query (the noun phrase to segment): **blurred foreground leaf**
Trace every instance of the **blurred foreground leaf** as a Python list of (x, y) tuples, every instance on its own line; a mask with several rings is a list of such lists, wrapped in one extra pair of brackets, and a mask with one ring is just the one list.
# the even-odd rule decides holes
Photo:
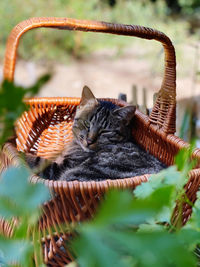
[(176, 159), (177, 166), (170, 167), (151, 177), (148, 183), (143, 183), (134, 190), (134, 195), (130, 192), (124, 191), (120, 192), (116, 191), (112, 191), (105, 195), (105, 199), (93, 221), (80, 225), (77, 230), (79, 235), (72, 243), (72, 248), (77, 257), (77, 261), (80, 267), (107, 267), (114, 266), (121, 267), (140, 266), (144, 267), (155, 266), (178, 266), (183, 267), (196, 266), (197, 260), (193, 252), (197, 244), (200, 243), (200, 201), (196, 203), (192, 217), (187, 227), (180, 228), (181, 216), (177, 219), (180, 220), (176, 227), (171, 224), (171, 219), (176, 203), (179, 203), (178, 208), (179, 208), (178, 215), (182, 215), (182, 205), (184, 201), (188, 201), (184, 191), (184, 186), (188, 179), (188, 171), (196, 164), (191, 160), (191, 156), (193, 145), (191, 148), (181, 151), (178, 155)]
[[(161, 193), (166, 192), (162, 198), (166, 200), (159, 206), (153, 207), (148, 205), (152, 204), (150, 199), (143, 199), (139, 203), (139, 199), (135, 200), (138, 206), (135, 211), (135, 206), (131, 206), (134, 201), (129, 192), (112, 192), (108, 194), (102, 208), (93, 222), (84, 224), (78, 228), (80, 237), (75, 240), (72, 245), (74, 251), (78, 256), (78, 264), (82, 267), (103, 267), (115, 266), (119, 267), (138, 266), (196, 266), (196, 261), (194, 256), (191, 252), (200, 239), (200, 232), (194, 230), (190, 231), (183, 229), (176, 233), (172, 233), (168, 232), (166, 227), (161, 225), (153, 224), (150, 231), (148, 221), (150, 217), (160, 212), (162, 204), (168, 205), (170, 197), (171, 187), (163, 189), (165, 191), (156, 190), (156, 194), (152, 194), (152, 197), (159, 201), (159, 195), (157, 192)], [(122, 204), (130, 206), (129, 214), (121, 211), (121, 199), (126, 199)], [(107, 214), (107, 203), (111, 202), (115, 196), (118, 196), (113, 203), (113, 208)], [(140, 231), (137, 230), (142, 220), (147, 227), (140, 228)], [(137, 211), (140, 209), (139, 220), (135, 217), (139, 215)], [(146, 208), (143, 206), (146, 201)], [(125, 205), (122, 209), (126, 209)]]
[(0, 183), (0, 214), (5, 217), (20, 216), (25, 216), (33, 214), (38, 210), (38, 206), (42, 204), (45, 201), (50, 198), (49, 192), (46, 186), (39, 183), (35, 184), (31, 184), (28, 180), (30, 173), (27, 168), (23, 167), (18, 168), (12, 167), (6, 170), (2, 175)]
[[(1, 256), (0, 264), (5, 264), (6, 267), (12, 263), (17, 263), (24, 267), (27, 266), (32, 266), (32, 263), (30, 263), (34, 260), (31, 257), (33, 253), (33, 246), (30, 241), (24, 240), (14, 240), (10, 239), (0, 238), (0, 242)], [(0, 266), (4, 266), (5, 265), (0, 265)]]
[[(30, 267), (35, 266), (34, 256), (38, 264), (37, 266), (44, 266), (42, 257), (38, 231), (38, 219), (41, 214), (40, 205), (50, 199), (50, 194), (48, 189), (41, 183), (33, 184), (29, 183), (30, 172), (22, 163), (21, 167), (11, 167), (4, 171), (0, 176), (0, 218), (6, 220), (7, 225), (11, 224), (11, 230), (14, 226), (11, 238), (7, 238), (0, 235), (0, 266), (17, 266)], [(31, 88), (24, 88), (20, 86), (17, 86), (5, 80), (0, 88), (0, 146), (4, 143), (7, 138), (13, 135), (14, 124), (16, 120), (26, 108), (26, 107), (22, 100), (26, 96), (32, 96), (37, 93), (41, 86), (47, 82), (50, 78), (50, 75), (43, 75)], [(13, 219), (15, 219), (15, 224), (13, 223)]]
[(34, 266), (33, 253), (38, 252), (39, 262), (43, 262), (40, 254), (40, 248), (38, 251), (38, 246), (40, 246), (40, 241), (33, 242), (33, 237), (34, 235), (38, 236), (36, 224), (37, 224), (39, 217), (41, 213), (39, 207), (41, 204), (50, 199), (50, 195), (49, 191), (45, 185), (39, 183), (37, 184), (31, 184), (29, 181), (30, 171), (24, 167), (10, 167), (1, 175), (0, 184), (0, 216), (7, 220), (15, 218), (17, 219), (17, 224), (14, 229), (12, 239), (8, 239), (4, 237), (0, 237), (0, 244), (1, 260), (7, 264), (15, 262), (25, 267), (28, 266)]
[(144, 199), (134, 199), (131, 193), (126, 191), (122, 192), (117, 191), (113, 191), (108, 194), (105, 201), (96, 217), (93, 222), (96, 225), (101, 225), (120, 224), (122, 225), (133, 224), (137, 225), (141, 223), (150, 219), (163, 209), (164, 206), (169, 205), (170, 198), (172, 193), (172, 187), (168, 186), (167, 188), (160, 188), (156, 190), (148, 197)]
[(5, 80), (2, 84), (0, 88), (0, 145), (4, 143), (9, 136), (13, 135), (14, 123), (16, 120), (26, 108), (25, 103), (24, 105), (23, 100), (24, 96), (31, 97), (37, 93), (42, 86), (50, 80), (51, 76), (50, 74), (45, 74), (38, 79), (34, 85), (28, 88), (25, 88), (21, 86), (17, 86), (13, 83)]

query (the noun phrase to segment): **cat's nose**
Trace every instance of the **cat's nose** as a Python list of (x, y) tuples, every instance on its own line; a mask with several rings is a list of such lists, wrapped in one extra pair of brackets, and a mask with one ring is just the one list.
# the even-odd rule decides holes
[(92, 144), (93, 142), (93, 140), (89, 138), (87, 138), (87, 144), (88, 146)]

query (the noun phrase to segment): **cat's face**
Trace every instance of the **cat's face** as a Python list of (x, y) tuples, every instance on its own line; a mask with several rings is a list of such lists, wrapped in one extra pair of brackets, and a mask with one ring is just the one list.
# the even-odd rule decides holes
[(98, 101), (94, 96), (89, 88), (85, 86), (83, 89), (80, 105), (77, 109), (72, 130), (76, 141), (85, 151), (96, 150), (101, 145), (120, 142), (127, 140), (130, 134), (130, 122), (134, 115), (135, 111), (135, 106), (128, 106), (120, 108), (116, 107), (113, 107), (113, 105), (106, 102)]

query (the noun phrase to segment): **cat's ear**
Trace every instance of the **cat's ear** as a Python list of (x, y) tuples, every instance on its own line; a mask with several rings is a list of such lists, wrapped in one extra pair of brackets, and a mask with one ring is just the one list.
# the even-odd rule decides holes
[(97, 100), (90, 89), (88, 88), (90, 87), (84, 86), (82, 92), (82, 94), (80, 102), (80, 106), (84, 106), (88, 104), (93, 105), (99, 104), (98, 103), (98, 101)]
[(126, 125), (128, 125), (134, 116), (136, 109), (136, 107), (134, 106), (124, 106), (126, 107), (122, 107), (115, 110), (114, 111), (113, 113), (118, 116), (124, 121)]

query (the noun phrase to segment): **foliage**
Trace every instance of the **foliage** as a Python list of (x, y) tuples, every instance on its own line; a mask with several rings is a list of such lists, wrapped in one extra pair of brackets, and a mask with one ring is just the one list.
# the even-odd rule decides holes
[[(28, 266), (36, 266), (32, 256), (34, 256), (38, 266), (43, 266), (41, 252), (37, 222), (41, 212), (39, 206), (50, 198), (49, 190), (42, 184), (32, 184), (29, 182), (30, 172), (22, 163), (21, 167), (15, 167), (9, 168), (0, 175), (0, 219), (4, 218), (6, 221), (14, 230), (10, 239), (0, 234), (0, 266), (10, 266), (15, 263), (25, 267)], [(26, 108), (22, 101), (24, 96), (31, 96), (37, 93), (41, 86), (49, 80), (50, 75), (43, 75), (31, 88), (24, 88), (19, 86), (15, 86), (12, 82), (4, 81), (0, 89), (0, 145), (11, 135), (13, 134), (13, 128), (14, 122)]]
[(197, 14), (200, 10), (200, 1), (198, 0), (179, 0), (180, 4), (180, 5), (182, 9), (183, 14), (195, 15), (193, 14), (195, 13)]
[(39, 216), (41, 213), (38, 206), (47, 201), (50, 197), (48, 189), (42, 184), (32, 184), (27, 180), (30, 174), (27, 168), (23, 167), (19, 168), (13, 167), (3, 173), (0, 182), (0, 216), (7, 220), (8, 223), (12, 223), (12, 218), (17, 218), (17, 225), (14, 229), (14, 232), (11, 238), (0, 236), (0, 251), (1, 257), (0, 261), (3, 266), (15, 262), (25, 267), (28, 266), (35, 266), (33, 260), (33, 255), (35, 255), (38, 263), (42, 265), (42, 260), (41, 251), (37, 248), (40, 247), (40, 242), (38, 242), (38, 234), (37, 223)]
[(192, 148), (180, 152), (176, 158), (177, 167), (173, 166), (151, 177), (148, 183), (143, 183), (135, 189), (133, 198), (131, 192), (123, 191), (124, 192), (113, 191), (106, 195), (106, 197), (98, 213), (92, 222), (79, 226), (77, 230), (80, 236), (72, 243), (73, 250), (77, 256), (79, 266), (84, 267), (96, 267), (117, 266), (121, 267), (134, 266), (196, 266), (196, 259), (193, 253), (194, 248), (200, 241), (199, 215), (200, 211), (199, 201), (196, 202), (192, 217), (186, 227), (181, 228), (181, 216), (176, 221), (176, 225), (171, 223), (171, 219), (176, 202), (178, 199), (179, 207), (179, 215), (181, 215), (182, 202), (187, 200), (183, 187), (188, 178), (188, 171), (196, 164), (190, 160)]
[(34, 85), (28, 88), (22, 88), (24, 87), (14, 85), (12, 82), (5, 81), (3, 82), (1, 87), (0, 88), (0, 145), (4, 143), (7, 138), (13, 134), (13, 126), (15, 121), (21, 114), (26, 108), (25, 104), (22, 101), (25, 95), (27, 96), (31, 96), (35, 95), (44, 84), (50, 79), (50, 74), (46, 74), (41, 77), (38, 80)]
[(191, 108), (192, 109), (185, 109), (181, 125), (179, 136), (182, 139), (187, 142), (192, 142), (196, 137), (197, 139), (196, 127), (197, 121), (196, 114), (195, 110)]

